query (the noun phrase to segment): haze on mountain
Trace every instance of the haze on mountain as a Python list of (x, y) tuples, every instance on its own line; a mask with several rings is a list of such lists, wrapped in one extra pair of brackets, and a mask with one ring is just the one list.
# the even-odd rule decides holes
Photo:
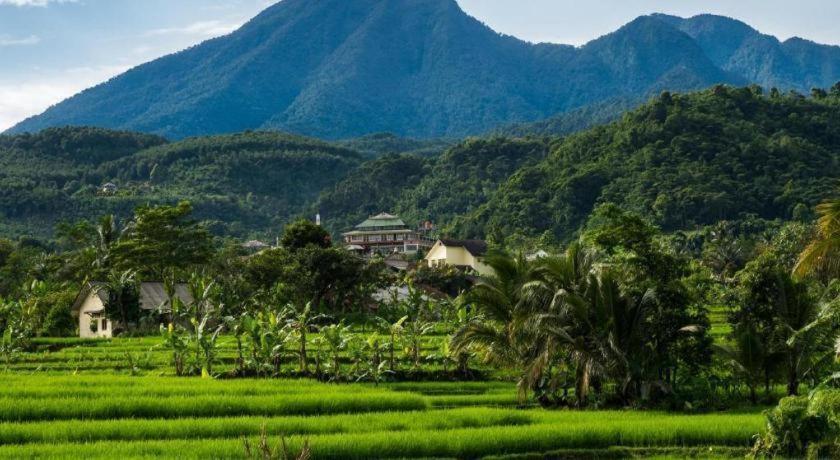
[(533, 44), (497, 33), (462, 11), (455, 0), (285, 0), (269, 8), (234, 33), (140, 66), (103, 84), (83, 92), (12, 128), (11, 133), (30, 132), (56, 126), (85, 125), (153, 133), (172, 139), (257, 129), (285, 131), (329, 139), (354, 137), (382, 131), (413, 137), (456, 137), (487, 132), (504, 125), (534, 121), (613, 100), (640, 100), (666, 89), (676, 91), (703, 88), (719, 83), (752, 84), (806, 92), (813, 87), (829, 87), (840, 79), (840, 47), (822, 45), (796, 38), (781, 42), (733, 19), (707, 15), (686, 19), (662, 15), (640, 17), (615, 32), (580, 47), (551, 44)]

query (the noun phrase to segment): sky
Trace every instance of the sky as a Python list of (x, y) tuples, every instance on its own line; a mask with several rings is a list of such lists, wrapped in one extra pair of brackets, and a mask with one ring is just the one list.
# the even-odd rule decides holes
[[(0, 132), (27, 117), (38, 114), (50, 106), (86, 88), (102, 82), (134, 66), (233, 31), (276, 0), (0, 0)], [(641, 15), (657, 12), (688, 16), (704, 13), (721, 14), (739, 19), (768, 34), (784, 39), (796, 36), (822, 43), (840, 45), (840, 27), (835, 26), (840, 14), (839, 0), (586, 0), (459, 0), (462, 8), (497, 31), (531, 41), (580, 45), (614, 30)]]

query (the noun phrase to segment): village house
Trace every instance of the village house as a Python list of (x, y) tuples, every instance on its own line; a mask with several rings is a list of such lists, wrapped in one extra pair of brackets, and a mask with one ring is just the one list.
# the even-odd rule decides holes
[(479, 240), (466, 240), (440, 239), (435, 244), (428, 252), (423, 261), (430, 267), (452, 266), (458, 268), (466, 270), (471, 270), (481, 275), (485, 276), (494, 274), (492, 268), (484, 263), (484, 258), (487, 252), (488, 247), (486, 242)]
[[(114, 331), (120, 329), (120, 325), (112, 318), (108, 318), (105, 313), (105, 305), (109, 294), (102, 283), (92, 282), (85, 285), (77, 296), (72, 308), (72, 315), (78, 320), (79, 334), (80, 338), (113, 338)], [(139, 293), (139, 304), (141, 311), (147, 313), (156, 312), (166, 312), (170, 310), (169, 300), (163, 283), (155, 282), (145, 282), (140, 284)], [(185, 284), (177, 284), (175, 290), (175, 296), (187, 305), (193, 303), (193, 298)]]
[[(387, 213), (384, 213), (371, 217), (355, 227), (355, 230), (342, 234), (347, 250), (364, 254), (414, 254), (421, 250), (427, 249), (432, 246), (432, 241), (421, 230), (413, 230), (399, 217)], [(430, 223), (423, 226), (430, 226)]]
[(99, 189), (99, 194), (108, 196), (115, 195), (119, 189), (117, 185), (111, 182), (109, 182), (102, 185)]

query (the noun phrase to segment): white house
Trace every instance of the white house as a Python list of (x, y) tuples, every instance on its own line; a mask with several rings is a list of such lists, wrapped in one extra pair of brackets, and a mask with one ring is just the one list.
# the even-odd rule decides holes
[(488, 248), (486, 242), (479, 240), (461, 240), (441, 239), (431, 248), (424, 259), (425, 263), (430, 267), (444, 266), (447, 265), (465, 269), (470, 269), (481, 275), (489, 276), (494, 273), (491, 267), (485, 264), (484, 259)]
[[(79, 333), (80, 338), (112, 338), (114, 329), (118, 327), (117, 323), (105, 314), (105, 305), (109, 294), (102, 283), (93, 282), (87, 284), (82, 288), (73, 305), (72, 310), (73, 316), (78, 319)], [(165, 312), (171, 308), (163, 283), (155, 282), (145, 282), (140, 284), (139, 295), (140, 310), (148, 313), (156, 311)], [(185, 284), (177, 284), (175, 290), (175, 296), (187, 305), (193, 303), (193, 298)]]
[(113, 334), (113, 326), (104, 314), (105, 306), (107, 299), (107, 293), (101, 288), (101, 284), (97, 283), (88, 283), (82, 289), (76, 299), (72, 308), (73, 316), (78, 318), (79, 334), (80, 338), (110, 338)]

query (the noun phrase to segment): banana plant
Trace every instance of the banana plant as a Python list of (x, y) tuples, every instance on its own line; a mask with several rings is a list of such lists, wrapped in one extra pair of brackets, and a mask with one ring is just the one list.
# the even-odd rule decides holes
[(286, 307), (285, 314), (288, 318), (287, 323), (288, 327), (296, 334), (298, 343), (299, 370), (301, 374), (308, 374), (307, 334), (324, 315), (313, 315), (312, 310), (311, 303), (307, 303), (304, 308), (298, 309), (290, 305)]
[(409, 322), (405, 328), (405, 333), (407, 342), (407, 346), (405, 349), (406, 354), (411, 360), (413, 364), (413, 368), (417, 371), (420, 367), (420, 363), (422, 358), (421, 347), (423, 337), (433, 330), (434, 324), (422, 321), (418, 318), (413, 321)]
[(329, 349), (332, 360), (331, 364), (333, 375), (333, 380), (338, 381), (340, 377), (340, 354), (348, 348), (348, 340), (350, 335), (349, 328), (342, 323), (327, 326), (321, 329), (321, 333), (322, 343)]
[(197, 356), (196, 367), (200, 368), (202, 378), (208, 378), (212, 376), (212, 369), (217, 353), (217, 343), (219, 335), (225, 326), (220, 324), (214, 330), (210, 330), (208, 325), (211, 320), (211, 315), (205, 315), (202, 319), (200, 323), (193, 318), (192, 321), (195, 333), (194, 341)]
[(177, 376), (181, 376), (185, 375), (189, 345), (186, 335), (181, 327), (177, 327), (174, 323), (170, 322), (167, 327), (162, 325), (160, 329), (163, 340), (163, 346), (169, 349), (172, 354), (172, 362)]
[(402, 337), (405, 328), (403, 324), (408, 320), (408, 316), (404, 316), (394, 323), (389, 322), (383, 318), (378, 318), (382, 329), (387, 333), (389, 338), (387, 346), (389, 371), (396, 372), (396, 362), (395, 351)]
[(376, 387), (384, 378), (384, 376), (392, 373), (387, 368), (387, 362), (382, 360), (382, 356), (383, 348), (381, 338), (378, 333), (372, 333), (364, 343), (363, 348), (369, 359), (368, 364), (368, 368), (366, 372), (358, 377), (356, 381), (367, 380), (372, 381)]

